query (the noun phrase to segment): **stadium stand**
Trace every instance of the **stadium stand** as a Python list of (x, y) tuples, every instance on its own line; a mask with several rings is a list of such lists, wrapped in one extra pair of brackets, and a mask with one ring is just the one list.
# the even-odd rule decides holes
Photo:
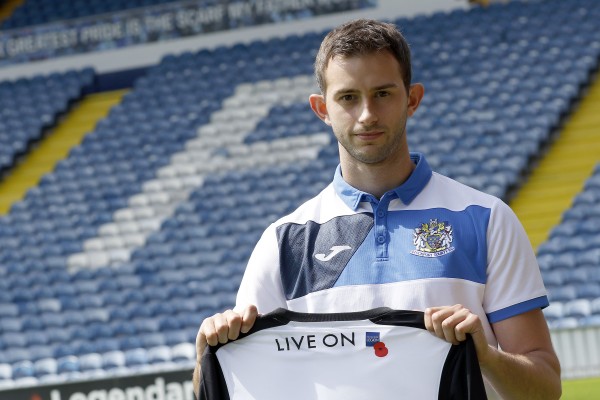
[(55, 125), (57, 118), (66, 111), (73, 102), (79, 99), (90, 89), (93, 84), (94, 73), (91, 68), (78, 71), (70, 71), (65, 73), (48, 76), (39, 76), (31, 79), (25, 78), (10, 82), (5, 81), (0, 83), (0, 176), (13, 166), (19, 157), (28, 152), (29, 147), (41, 138), (46, 129)]
[[(194, 344), (200, 320), (233, 304), (245, 262), (265, 226), (328, 184), (337, 164), (337, 145), (306, 105), (307, 94), (315, 91), (311, 65), (323, 31), (170, 56), (135, 82), (134, 88), (67, 157), (0, 220), (0, 384), (1, 388), (130, 374), (157, 369), (194, 366)], [(426, 153), (433, 169), (508, 201), (537, 155), (542, 151), (597, 69), (600, 58), (599, 3), (592, 0), (551, 1), (494, 5), (481, 9), (396, 20), (410, 39), (414, 50), (415, 80), (424, 82), (428, 92), (416, 118), (409, 120), (411, 149)], [(589, 326), (600, 322), (600, 232), (597, 225), (600, 173), (598, 168), (548, 241), (539, 250), (540, 262), (553, 304), (545, 312), (553, 327)], [(90, 82), (90, 70), (64, 74), (69, 84), (53, 84), (59, 76), (42, 76), (20, 83), (2, 83), (1, 90), (12, 100), (31, 87), (48, 103), (60, 105), (42, 113), (15, 108), (16, 120), (42, 115), (42, 122), (51, 124)], [(37, 123), (34, 137), (42, 135), (44, 124)]]
[[(53, 0), (27, 0), (21, 6), (16, 8), (9, 18), (4, 21), (0, 26), (2, 30), (12, 29), (49, 23), (53, 22), (86, 17), (131, 9), (163, 4), (178, 1), (180, 0), (126, 0), (96, 1), (84, 0), (80, 1), (76, 0), (67, 1)], [(209, 5), (215, 1), (205, 0), (200, 3), (205, 5)]]
[(561, 223), (553, 229), (548, 240), (539, 247), (538, 254), (539, 263), (544, 272), (544, 277), (554, 307), (546, 312), (551, 328), (571, 327), (597, 325), (599, 321), (600, 311), (598, 307), (600, 296), (600, 229), (597, 222), (600, 214), (600, 164), (598, 164), (593, 174), (586, 182), (584, 189), (575, 199), (571, 208), (565, 211)]
[[(0, 24), (1, 30), (8, 30), (74, 20), (86, 20), (93, 24), (98, 16), (105, 16), (111, 14), (135, 10), (143, 10), (149, 14), (153, 12), (158, 13), (171, 3), (177, 3), (202, 9), (214, 7), (218, 8), (224, 3), (228, 6), (236, 4), (249, 3), (254, 7), (263, 7), (265, 6), (244, 0), (229, 0), (225, 2), (221, 0), (200, 0), (196, 1), (168, 0), (71, 0), (67, 1), (53, 0), (28, 0), (20, 4), (13, 5), (14, 9)], [(348, 2), (338, 1), (321, 4), (304, 3), (304, 7), (295, 8), (285, 11), (280, 9), (258, 17), (228, 15), (223, 27), (227, 29), (234, 29), (241, 26), (259, 24), (269, 22), (279, 22), (291, 19), (298, 19), (309, 18), (315, 15), (315, 10), (319, 9), (317, 13), (344, 11), (349, 3), (352, 7), (367, 8), (373, 6), (373, 0), (360, 0)]]

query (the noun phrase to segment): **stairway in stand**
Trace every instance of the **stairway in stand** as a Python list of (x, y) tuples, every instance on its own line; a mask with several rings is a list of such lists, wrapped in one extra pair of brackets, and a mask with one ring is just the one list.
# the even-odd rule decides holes
[(85, 135), (93, 130), (97, 122), (106, 116), (111, 108), (120, 102), (127, 89), (109, 92), (92, 94), (85, 97), (77, 104), (71, 110), (57, 126), (43, 138), (6, 177), (0, 184), (0, 215), (7, 213), (14, 202), (21, 200), (29, 189), (37, 184), (43, 175), (53, 170), (57, 162), (67, 156), (71, 148), (79, 144)]
[(4, 21), (5, 20), (10, 17), (10, 16), (16, 8), (23, 4), (25, 0), (7, 0), (1, 5), (0, 6), (0, 22)]
[(517, 194), (510, 204), (524, 225), (534, 249), (547, 239), (552, 228), (561, 222), (562, 213), (571, 206), (573, 199), (583, 188), (586, 179), (590, 177), (595, 166), (600, 160), (600, 78), (597, 78), (581, 102), (568, 119), (562, 131), (557, 139), (535, 169), (526, 183)]

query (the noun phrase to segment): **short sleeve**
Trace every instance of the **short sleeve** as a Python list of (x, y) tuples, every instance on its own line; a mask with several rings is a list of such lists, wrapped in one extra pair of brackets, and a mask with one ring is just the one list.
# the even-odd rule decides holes
[(545, 289), (537, 260), (529, 240), (523, 227), (517, 217), (507, 204), (498, 200), (492, 210), (488, 227), (487, 236), (488, 258), (487, 279), (484, 297), (484, 309), (491, 324), (531, 310), (537, 308), (545, 308), (548, 304), (547, 293)]

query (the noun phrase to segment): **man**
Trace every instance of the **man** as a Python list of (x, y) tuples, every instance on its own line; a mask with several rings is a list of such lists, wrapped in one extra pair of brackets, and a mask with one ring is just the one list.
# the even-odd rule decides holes
[[(424, 311), (426, 328), (440, 338), (455, 344), (472, 335), (482, 372), (489, 385), (490, 395), (508, 399), (553, 399), (561, 397), (560, 366), (552, 346), (548, 329), (541, 310), (548, 302), (535, 257), (524, 231), (509, 207), (498, 199), (465, 186), (431, 171), (423, 155), (408, 152), (405, 123), (417, 110), (424, 93), (423, 85), (411, 83), (410, 51), (406, 42), (394, 25), (370, 20), (358, 20), (341, 25), (326, 36), (316, 57), (315, 74), (322, 93), (309, 96), (310, 106), (317, 116), (331, 127), (339, 143), (340, 164), (331, 185), (291, 214), (274, 223), (264, 232), (250, 259), (238, 293), (236, 308), (206, 319), (201, 325), (197, 339), (198, 361), (207, 344), (224, 343), (251, 329), (258, 313), (264, 314), (278, 307), (304, 312), (350, 312), (384, 306), (392, 308)], [(197, 389), (200, 370), (197, 365), (194, 376)]]

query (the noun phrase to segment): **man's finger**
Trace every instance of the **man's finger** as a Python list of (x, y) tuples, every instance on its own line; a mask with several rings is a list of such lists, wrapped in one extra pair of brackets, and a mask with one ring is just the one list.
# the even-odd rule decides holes
[[(227, 333), (227, 339), (226, 341), (230, 340), (234, 340), (238, 338), (240, 331), (242, 323), (242, 316), (239, 314), (231, 310), (227, 310), (224, 315), (227, 323), (228, 330)], [(220, 343), (225, 343), (224, 341)]]
[(443, 333), (443, 339), (450, 343), (457, 345), (458, 343), (455, 333), (455, 325), (456, 327), (455, 319), (452, 315), (444, 320), (441, 324), (441, 329)]
[(214, 325), (215, 332), (217, 337), (217, 343), (214, 344), (220, 343), (224, 344), (228, 341), (229, 329), (227, 318), (224, 313), (222, 314), (215, 314), (212, 318)]
[[(458, 304), (453, 306), (435, 307), (429, 308), (425, 310), (425, 322), (426, 328), (440, 338), (445, 340), (453, 344), (457, 344), (466, 339), (466, 333), (470, 333), (468, 330), (473, 316), (478, 321), (478, 317), (473, 314), (461, 305)], [(459, 325), (468, 319), (469, 321), (468, 325)], [(460, 326), (461, 328), (457, 329)]]
[(258, 315), (257, 307), (253, 305), (249, 305), (244, 311), (242, 315), (242, 317), (241, 332), (246, 333), (251, 329), (255, 322)]
[(218, 343), (218, 338), (216, 330), (214, 323), (213, 317), (209, 318), (206, 318), (202, 323), (200, 327), (199, 333), (197, 337), (197, 347), (202, 346), (202, 348), (197, 350), (203, 350), (207, 344), (213, 346)]
[(457, 325), (455, 329), (457, 338), (460, 341), (464, 341), (466, 338), (466, 334), (470, 334), (474, 335), (483, 329), (478, 316), (469, 312), (469, 315), (461, 322)]
[(431, 322), (431, 327), (430, 331), (440, 338), (451, 342), (452, 335), (449, 339), (447, 330), (449, 329), (448, 324), (450, 321), (446, 320), (453, 314), (454, 310), (449, 307), (439, 307), (431, 309), (431, 314), (430, 318)]
[(445, 307), (431, 307), (424, 310), (424, 320), (425, 326), (427, 330), (433, 333), (435, 333), (432, 316), (437, 312), (440, 310), (444, 308)]

